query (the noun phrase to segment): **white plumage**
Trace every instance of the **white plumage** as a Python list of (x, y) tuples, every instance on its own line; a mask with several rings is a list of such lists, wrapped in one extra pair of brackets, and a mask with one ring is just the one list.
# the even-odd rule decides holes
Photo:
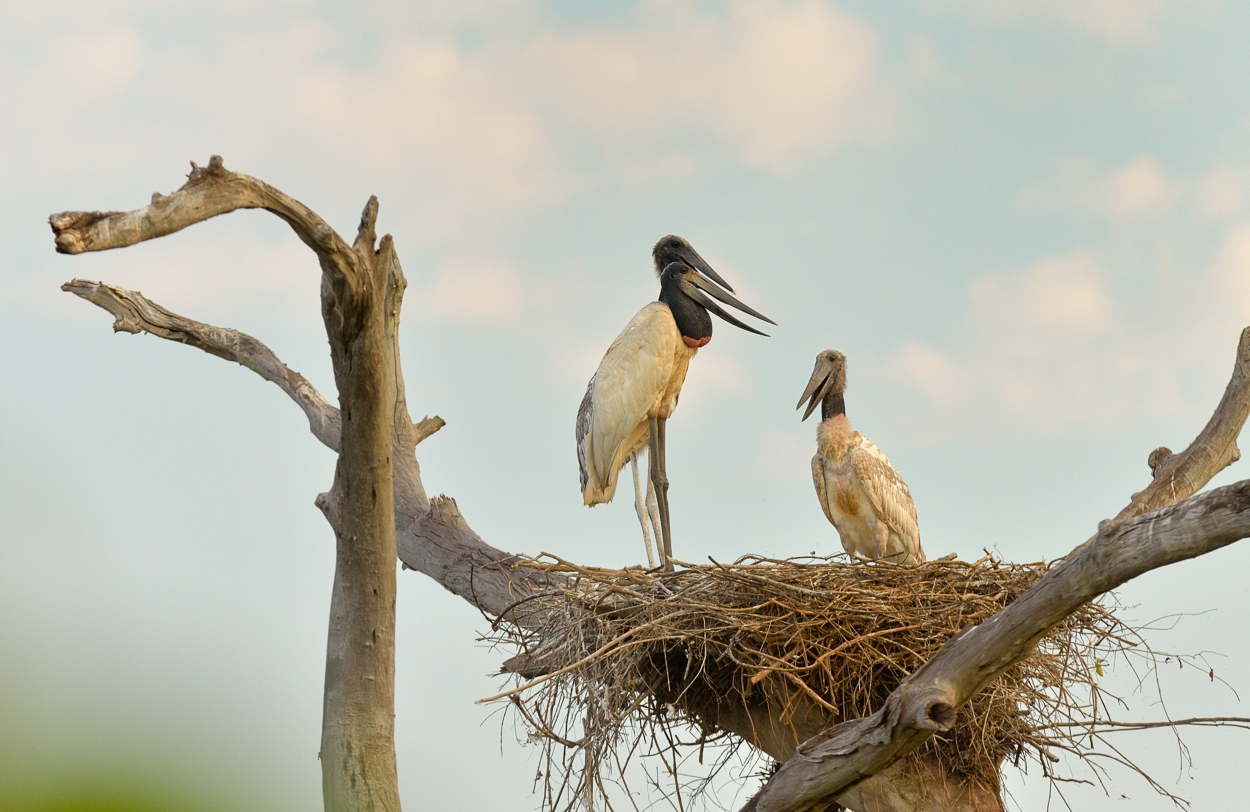
[[(710, 312), (743, 329), (764, 335), (725, 312), (714, 300), (718, 300), (764, 320), (771, 321), (725, 292), (732, 290), (684, 239), (671, 235), (660, 240), (652, 251), (661, 286), (659, 301), (644, 306), (609, 347), (587, 387), (576, 421), (577, 449), (584, 505), (592, 506), (613, 500), (620, 472), (627, 460), (633, 463), (636, 508), (651, 565), (655, 565), (650, 538), (652, 527), (664, 569), (672, 569), (665, 450), (666, 422), (676, 405), (691, 359), (713, 336)], [(637, 460), (644, 446), (648, 449), (649, 469), (646, 504), (638, 493)]]
[(804, 420), (819, 401), (822, 405), (822, 421), (817, 430), (817, 452), (811, 463), (814, 487), (825, 515), (838, 531), (843, 547), (854, 558), (883, 559), (907, 565), (924, 562), (916, 511), (909, 489), (893, 465), (877, 446), (851, 427), (844, 408), (845, 356), (832, 349), (818, 355), (815, 371), (798, 405), (810, 400)]
[(674, 410), (691, 360), (698, 350), (684, 343), (669, 307), (661, 302), (651, 302), (641, 310), (611, 344), (590, 381), (578, 413), (577, 432), (578, 455), (584, 504), (590, 506), (613, 501), (620, 471), (628, 460), (648, 443), (650, 418), (668, 419)]

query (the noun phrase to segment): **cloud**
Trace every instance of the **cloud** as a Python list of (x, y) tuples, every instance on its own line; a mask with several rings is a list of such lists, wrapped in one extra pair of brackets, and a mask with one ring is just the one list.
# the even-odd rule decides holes
[(954, 336), (944, 343), (903, 341), (888, 362), (889, 378), (905, 393), (900, 403), (920, 403), (932, 420), (906, 414), (906, 421), (932, 441), (962, 432), (989, 444), (1011, 444), (1028, 437), (1045, 437), (1066, 430), (1118, 431), (1130, 423), (1210, 410), (1211, 404), (1189, 402), (1194, 376), (1223, 375), (1227, 349), (1250, 319), (1250, 168), (1224, 164), (1185, 175), (1166, 170), (1155, 156), (1144, 155), (1105, 170), (1084, 159), (1067, 159), (1046, 181), (1022, 189), (1015, 201), (1021, 208), (1084, 214), (1133, 231), (1111, 238), (1102, 249), (1086, 246), (1043, 257), (1024, 267), (982, 276), (967, 285)]
[(927, 4), (930, 8), (965, 15), (985, 24), (1004, 25), (1018, 25), (1036, 23), (1060, 27), (1072, 33), (1097, 38), (1117, 44), (1141, 42), (1157, 36), (1163, 22), (1170, 13), (1183, 7), (1177, 0), (1015, 0), (1011, 3), (994, 0), (931, 0)]
[[(145, 54), (137, 33), (124, 27), (86, 32), (73, 32), (56, 40), (36, 68), (38, 80), (31, 88), (35, 93), (47, 92), (48, 109), (67, 112), (70, 104), (100, 105), (108, 103), (111, 95), (130, 86), (137, 78)], [(66, 95), (90, 75), (90, 93)]]
[(1241, 223), (1228, 231), (1213, 264), (1212, 275), (1213, 283), (1211, 293), (1215, 301), (1223, 307), (1240, 314), (1250, 314), (1250, 223)]
[(926, 34), (917, 34), (912, 37), (908, 45), (909, 53), (909, 62), (908, 69), (911, 80), (919, 85), (931, 90), (935, 88), (957, 92), (965, 90), (970, 85), (970, 74), (956, 66), (934, 37)]
[(510, 86), (515, 68), (494, 61), (497, 50), (469, 48), (423, 29), (385, 31), (376, 48), (361, 56), (340, 53), (344, 37), (328, 22), (316, 19), (296, 19), (274, 32), (263, 31), (228, 41), (225, 59), (203, 50), (176, 59), (169, 85), (206, 87), (202, 103), (236, 126), (230, 136), (246, 138), (246, 147), (265, 156), (285, 156), (318, 165), (339, 186), (381, 183), (392, 191), (389, 204), (407, 207), (401, 216), (414, 216), (434, 246), (447, 246), (467, 240), (498, 243), (530, 215), (569, 198), (581, 185), (577, 170), (557, 152), (549, 126), (530, 99)]
[(959, 366), (948, 356), (935, 348), (908, 340), (896, 353), (890, 365), (895, 378), (922, 395), (925, 400), (944, 408), (955, 407), (966, 397), (969, 387)]
[[(942, 345), (906, 340), (889, 357), (887, 379), (898, 388), (899, 420), (923, 442), (970, 441), (992, 447), (1018, 447), (1061, 434), (1083, 431), (1118, 432), (1147, 421), (1184, 414), (1201, 421), (1213, 406), (1238, 335), (1250, 322), (1250, 220), (1243, 219), (1225, 228), (1209, 261), (1188, 269), (1168, 267), (1114, 270), (1100, 253), (1086, 247), (1043, 258), (1023, 268), (978, 279), (968, 285), (954, 336)], [(1194, 375), (1215, 385), (1194, 401)]]
[(1121, 225), (1155, 225), (1180, 215), (1196, 221), (1227, 221), (1241, 215), (1250, 205), (1250, 168), (1229, 165), (1219, 166), (1199, 174), (1184, 176), (1166, 171), (1155, 156), (1143, 155), (1129, 161), (1118, 168), (1103, 170), (1084, 158), (1065, 158), (1047, 180), (1024, 187), (1016, 196), (1016, 203), (1021, 209), (1084, 213)]
[(444, 267), (434, 277), (432, 281), (413, 298), (417, 304), (419, 317), (466, 325), (490, 325), (497, 328), (505, 326), (526, 312), (529, 298), (521, 273), (514, 267), (501, 261), (489, 262), (467, 263)]
[(1026, 208), (1057, 210), (1077, 210), (1121, 222), (1139, 221), (1164, 216), (1175, 210), (1182, 193), (1181, 184), (1164, 173), (1156, 157), (1146, 155), (1135, 158), (1116, 170), (1098, 171), (1089, 160), (1074, 158), (1066, 159), (1050, 177), (1040, 184), (1024, 188), (1017, 196), (1017, 203)]
[[(434, 244), (470, 236), (499, 243), (517, 235), (522, 224), (549, 207), (570, 204), (603, 184), (661, 184), (727, 163), (775, 174), (791, 173), (845, 145), (887, 137), (896, 129), (900, 100), (887, 80), (875, 33), (864, 21), (828, 3), (811, 0), (768, 0), (707, 7), (675, 2), (646, 2), (623, 20), (562, 22), (527, 2), (479, 2), (450, 15), (430, 3), (399, 10), (361, 46), (360, 19), (332, 20), (301, 4), (275, 10), (236, 8), (239, 25), (207, 24), (190, 39), (171, 41), (143, 28), (144, 6), (119, 6), (113, 27), (42, 31), (30, 54), (8, 48), (3, 73), (35, 76), (10, 110), (57, 117), (58, 129), (104, 139), (123, 134), (135, 148), (116, 157), (133, 165), (150, 160), (153, 145), (209, 138), (233, 147), (227, 162), (296, 161), (315, 164), (328, 179), (362, 184), (378, 178), (410, 191), (422, 232), (434, 234)], [(71, 174), (93, 160), (69, 144), (50, 149), (36, 127), (0, 152), (39, 157), (46, 173)], [(91, 93), (75, 93), (89, 74)], [(93, 104), (107, 108), (106, 115), (92, 117)]]
[(1107, 288), (1107, 271), (1090, 251), (1079, 250), (1063, 255), (1041, 259), (1024, 270), (1002, 277), (991, 277), (974, 282), (969, 289), (964, 328), (976, 349), (974, 358), (962, 358), (962, 376), (1008, 416), (1046, 427), (1066, 425), (1074, 412), (1081, 412), (1098, 421), (1107, 418), (1096, 392), (1097, 373), (1091, 368), (1089, 350), (1100, 343), (1098, 339), (1116, 331)]
[(893, 103), (878, 76), (877, 38), (865, 23), (827, 3), (774, 1), (759, 3), (733, 2), (724, 14), (699, 13), (676, 2), (650, 5), (636, 28), (558, 32), (542, 38), (527, 50), (527, 86), (550, 88), (541, 101), (557, 119), (615, 148), (669, 151), (664, 142), (692, 145), (708, 141), (733, 161), (772, 173), (785, 173), (846, 143), (878, 137), (890, 131)]
[[(72, 171), (85, 165), (76, 149), (74, 132), (90, 132), (114, 158), (124, 161), (137, 159), (142, 151), (118, 135), (102, 132), (98, 124), (124, 103), (138, 85), (149, 56), (140, 37), (134, 29), (104, 20), (98, 28), (62, 31), (46, 40), (27, 39), (18, 47), (0, 48), (0, 105), (10, 119), (9, 132), (0, 138), (6, 185), (10, 188), (19, 185), (15, 173), (42, 175)], [(11, 30), (8, 39), (17, 39)]]
[(1196, 190), (1196, 208), (1201, 216), (1212, 219), (1220, 219), (1229, 218), (1246, 211), (1250, 198), (1250, 172), (1232, 167), (1221, 167), (1210, 171), (1198, 180)]
[[(342, 231), (349, 228), (368, 193), (382, 200), (382, 228), (395, 232), (406, 260), (418, 257), (424, 273), (412, 276), (429, 316), (467, 325), (514, 323), (522, 305), (549, 312), (542, 299), (551, 268), (527, 268), (514, 260), (531, 224), (611, 188), (664, 189), (731, 166), (772, 175), (792, 174), (850, 144), (892, 137), (903, 103), (870, 25), (827, 1), (787, 0), (706, 5), (659, 1), (642, 3), (608, 24), (583, 15), (558, 16), (527, 0), (484, 0), (450, 11), (436, 3), (396, 4), (339, 19), (298, 1), (273, 8), (234, 2), (228, 20), (214, 18), (172, 37), (146, 0), (111, 5), (106, 26), (94, 11), (67, 21), (31, 12), (20, 23), (33, 34), (23, 47), (0, 48), (0, 100), (23, 125), (0, 136), (0, 180), (9, 188), (51, 188), (72, 178), (85, 207), (135, 208), (155, 189), (168, 193), (188, 158), (204, 163), (211, 151), (223, 154), (229, 168), (261, 176), (310, 205)], [(177, 292), (190, 312), (218, 302), (216, 287), (187, 280)], [(94, 187), (127, 196), (98, 200)], [(0, 40), (12, 46), (19, 34), (10, 29)], [(238, 283), (264, 286), (259, 274)]]
[(1106, 273), (1090, 250), (1078, 250), (1062, 256), (1041, 259), (1022, 272), (1004, 277), (988, 277), (974, 282), (969, 289), (969, 315), (973, 326), (978, 332), (995, 333), (1025, 329), (1046, 340), (1075, 338), (1082, 339), (1108, 329), (1111, 312), (1104, 280)]

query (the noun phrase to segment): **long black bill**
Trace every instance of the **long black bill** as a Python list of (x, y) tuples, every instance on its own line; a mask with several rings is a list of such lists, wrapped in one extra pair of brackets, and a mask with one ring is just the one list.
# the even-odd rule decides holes
[(805, 421), (812, 413), (818, 404), (822, 402), (834, 379), (833, 371), (822, 361), (818, 359), (813, 373), (797, 405), (796, 410), (803, 407), (805, 401), (809, 401), (801, 421)]
[(733, 292), (733, 288), (718, 275), (711, 267), (693, 248), (688, 246), (679, 247), (674, 251), (691, 267), (703, 274), (726, 290)]
[(765, 322), (776, 325), (772, 320), (705, 280), (695, 275), (690, 278), (691, 284), (699, 290), (692, 289), (688, 292), (690, 296), (710, 311), (732, 324), (741, 328), (760, 335), (767, 335), (742, 323), (719, 307), (700, 291), (704, 291), (715, 298)]
[(690, 297), (711, 312), (733, 325), (752, 333), (767, 337), (767, 334), (744, 323), (733, 316), (719, 306), (709, 297), (697, 289), (692, 289), (689, 293)]

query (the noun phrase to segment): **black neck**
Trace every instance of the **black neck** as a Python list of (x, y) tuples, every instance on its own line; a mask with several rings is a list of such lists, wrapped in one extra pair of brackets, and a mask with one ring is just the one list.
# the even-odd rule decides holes
[(712, 337), (712, 320), (707, 310), (688, 296), (675, 284), (666, 279), (662, 283), (659, 301), (669, 306), (681, 335), (697, 340)]
[(845, 414), (844, 394), (840, 392), (831, 392), (825, 396), (822, 402), (822, 420), (826, 420), (832, 417)]

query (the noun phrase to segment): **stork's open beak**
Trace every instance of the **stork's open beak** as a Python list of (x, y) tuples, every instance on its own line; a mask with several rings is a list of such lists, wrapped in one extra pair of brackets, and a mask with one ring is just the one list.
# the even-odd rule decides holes
[(805, 421), (823, 400), (835, 380), (835, 371), (832, 364), (822, 357), (818, 357), (813, 373), (797, 405), (796, 410), (803, 407), (806, 400), (807, 406), (801, 421)]
[(696, 273), (685, 278), (691, 285), (685, 286), (685, 292), (698, 303), (727, 322), (747, 331), (764, 336), (768, 335), (740, 321), (715, 303), (707, 294), (716, 299), (771, 324), (777, 324), (770, 319), (719, 288)]

